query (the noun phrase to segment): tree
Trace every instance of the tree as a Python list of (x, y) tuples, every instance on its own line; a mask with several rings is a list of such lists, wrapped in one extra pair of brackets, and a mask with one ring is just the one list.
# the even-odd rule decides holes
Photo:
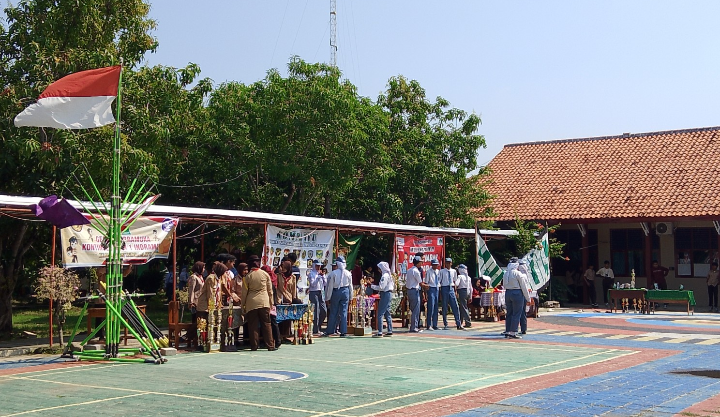
[(73, 272), (66, 269), (53, 266), (40, 268), (35, 287), (35, 293), (38, 300), (53, 300), (53, 312), (56, 318), (56, 322), (60, 339), (60, 345), (64, 346), (64, 339), (63, 330), (66, 319), (66, 314), (72, 306), (72, 302), (77, 298), (80, 282), (78, 276)]
[(433, 102), (427, 99), (425, 91), (418, 82), (399, 76), (389, 79), (387, 92), (380, 96), (377, 102), (389, 120), (387, 131), (377, 137), (382, 143), (380, 149), (382, 157), (373, 160), (388, 165), (384, 168), (375, 163), (366, 167), (367, 177), (378, 176), (377, 180), (364, 182), (353, 192), (354, 198), (347, 208), (364, 207), (362, 200), (375, 198), (378, 202), (371, 214), (373, 220), (432, 226), (471, 226), (474, 222), (474, 217), (469, 210), (487, 205), (490, 197), (478, 185), (478, 177), (486, 175), (482, 168), (474, 178), (468, 175), (477, 169), (477, 153), (485, 144), (484, 136), (476, 134), (480, 121), (479, 116), (451, 107), (447, 101), (440, 97)]
[[(117, 64), (123, 59), (126, 67), (131, 68), (139, 63), (145, 53), (156, 48), (157, 42), (150, 34), (156, 23), (147, 17), (149, 5), (141, 0), (80, 0), (72, 2), (60, 2), (52, 0), (25, 0), (5, 9), (5, 24), (0, 25), (0, 175), (3, 179), (0, 190), (5, 193), (28, 195), (45, 195), (62, 192), (81, 160), (105, 161), (110, 159), (111, 126), (86, 131), (16, 128), (13, 124), (13, 118), (50, 84), (63, 76), (73, 72)], [(0, 333), (9, 333), (12, 328), (11, 298), (24, 257), (33, 244), (38, 232), (38, 226), (23, 223), (4, 221), (0, 223), (0, 234), (4, 239), (0, 247)]]

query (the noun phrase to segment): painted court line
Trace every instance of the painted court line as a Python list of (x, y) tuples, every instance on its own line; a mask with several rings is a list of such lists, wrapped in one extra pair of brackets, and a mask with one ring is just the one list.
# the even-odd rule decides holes
[[(613, 357), (604, 359), (586, 364), (572, 366), (561, 370), (557, 370), (536, 375), (527, 376), (497, 384), (493, 384), (485, 386), (473, 388), (465, 391), (454, 394), (452, 394), (437, 398), (418, 402), (412, 404), (413, 407), (424, 404), (431, 403), (462, 396), (496, 385), (500, 385), (510, 383), (516, 383), (519, 381), (541, 377), (559, 372), (565, 372), (568, 370), (579, 368), (590, 365), (594, 365), (621, 357), (627, 356), (639, 353), (639, 351), (630, 351), (630, 352)], [(409, 406), (401, 406), (382, 411), (382, 414), (389, 413), (393, 411), (401, 410)], [(365, 414), (357, 417), (370, 417), (379, 413)], [(517, 373), (515, 372), (509, 372), (508, 374)], [(527, 370), (519, 371), (517, 372), (522, 372)]]
[(229, 400), (191, 395), (139, 390), (127, 388), (101, 386), (97, 385), (81, 384), (59, 381), (48, 380), (31, 377), (9, 377), (13, 379), (40, 382), (79, 387), (107, 390), (130, 392), (138, 394), (149, 394), (191, 399), (204, 401), (225, 403), (258, 407), (277, 409), (285, 411), (295, 411), (310, 414), (320, 413), (319, 411), (305, 410), (297, 408), (293, 408), (278, 406), (267, 404), (254, 403), (242, 401)]
[[(548, 351), (567, 352), (578, 353), (586, 350), (586, 347), (579, 347), (574, 349), (569, 347), (564, 348), (535, 346), (525, 343), (517, 343), (513, 341), (509, 341), (501, 337), (490, 339), (477, 339), (472, 337), (460, 338), (462, 337), (442, 336), (405, 336), (405, 338), (424, 339), (424, 343), (452, 344), (456, 343), (458, 341), (466, 341), (468, 345), (476, 344), (481, 346), (490, 347), (488, 346), (497, 347), (497, 343), (503, 343), (505, 348), (520, 348), (524, 350), (537, 350)], [(443, 340), (448, 340), (448, 342), (431, 341), (428, 339)], [(528, 335), (524, 340), (532, 340)], [(451, 340), (456, 342), (449, 342)]]
[(634, 336), (633, 335), (621, 334), (617, 334), (615, 335), (609, 336), (605, 339), (624, 339), (630, 337)]
[[(493, 378), (525, 372), (565, 363), (586, 359), (599, 355), (613, 353), (617, 351), (615, 348), (598, 352), (588, 355), (579, 357), (532, 367), (500, 374), (490, 375), (470, 380), (417, 392), (389, 398), (355, 406), (334, 411), (317, 414), (311, 417), (320, 417), (354, 410), (388, 402), (430, 393)], [(619, 356), (624, 356), (636, 353), (636, 350)], [(614, 355), (612, 358), (604, 359), (606, 360), (618, 358)], [(476, 390), (480, 388), (475, 388), (469, 391)], [(433, 399), (434, 402), (439, 399)], [(553, 371), (548, 373), (557, 372)], [(584, 365), (575, 366), (585, 366)]]
[(605, 333), (586, 333), (579, 336), (577, 337), (602, 337), (608, 335)]
[[(462, 346), (468, 344), (462, 343), (457, 343), (453, 344), (449, 344), (446, 346), (415, 351), (407, 352), (378, 356), (371, 358), (374, 360), (391, 357), (410, 355), (432, 351), (448, 349), (454, 347)], [(361, 359), (347, 362), (349, 364), (353, 364), (357, 362), (367, 361), (369, 358), (365, 358)]]
[[(411, 367), (390, 365), (386, 365), (367, 363), (357, 363), (357, 361), (350, 362), (346, 361), (341, 361), (325, 360), (309, 358), (303, 358), (302, 361), (309, 361), (325, 363), (341, 364), (354, 365), (364, 367), (371, 366), (383, 368), (389, 368), (405, 370), (420, 371), (429, 371), (428, 369), (422, 368), (417, 368)], [(280, 355), (273, 355), (273, 358), (290, 360), (291, 361), (297, 360), (297, 357), (288, 357)], [(373, 357), (370, 357), (363, 359), (367, 361), (374, 359)]]
[(720, 339), (708, 339), (696, 343), (696, 344), (705, 345), (712, 345), (720, 343)]
[(103, 402), (108, 401), (112, 401), (121, 399), (126, 398), (147, 395), (146, 393), (137, 393), (123, 396), (107, 398), (105, 399), (94, 400), (83, 402), (63, 405), (38, 409), (31, 410), (10, 414), (2, 415), (1, 417), (8, 417), (28, 414), (60, 409), (85, 405)]

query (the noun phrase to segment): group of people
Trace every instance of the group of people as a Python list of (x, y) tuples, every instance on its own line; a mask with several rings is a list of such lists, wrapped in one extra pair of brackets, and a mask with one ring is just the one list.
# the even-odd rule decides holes
[(445, 258), (444, 268), (440, 269), (440, 262), (436, 259), (431, 260), (431, 268), (423, 275), (423, 271), (419, 266), (422, 262), (422, 255), (415, 255), (412, 262), (413, 266), (406, 271), (405, 284), (407, 290), (408, 306), (411, 313), (409, 328), (410, 333), (419, 333), (423, 331), (420, 319), (421, 303), (423, 293), (427, 299), (425, 330), (438, 330), (439, 304), (442, 304), (443, 329), (448, 329), (448, 308), (452, 311), (456, 328), (461, 331), (471, 326), (471, 322), (468, 303), (471, 299), (473, 290), (472, 281), (465, 266), (461, 264), (454, 270), (452, 258)]

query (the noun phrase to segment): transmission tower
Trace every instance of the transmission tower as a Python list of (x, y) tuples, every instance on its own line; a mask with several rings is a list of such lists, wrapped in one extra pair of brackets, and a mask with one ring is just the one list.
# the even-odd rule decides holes
[(336, 16), (337, 18), (336, 9), (336, 0), (330, 0), (330, 42), (331, 64), (332, 66), (337, 67), (337, 25)]

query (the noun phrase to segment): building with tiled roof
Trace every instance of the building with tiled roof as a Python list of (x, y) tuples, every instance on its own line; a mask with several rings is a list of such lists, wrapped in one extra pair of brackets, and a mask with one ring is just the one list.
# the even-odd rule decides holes
[(555, 264), (555, 274), (564, 274), (567, 268), (586, 270), (588, 264), (595, 265), (609, 259), (619, 281), (628, 282), (631, 269), (635, 270), (640, 285), (647, 285), (645, 278), (653, 260), (671, 269), (668, 279), (668, 287), (677, 289), (680, 285), (694, 290), (699, 305), (708, 298), (705, 280), (711, 261), (717, 260), (720, 235), (720, 127), (705, 128), (600, 137), (524, 143), (507, 145), (489, 164), (490, 177), (485, 189), (495, 197), (492, 205), (496, 216), (489, 219), (501, 223), (521, 219), (562, 223), (557, 237), (566, 243), (566, 252), (571, 259), (565, 266)]

